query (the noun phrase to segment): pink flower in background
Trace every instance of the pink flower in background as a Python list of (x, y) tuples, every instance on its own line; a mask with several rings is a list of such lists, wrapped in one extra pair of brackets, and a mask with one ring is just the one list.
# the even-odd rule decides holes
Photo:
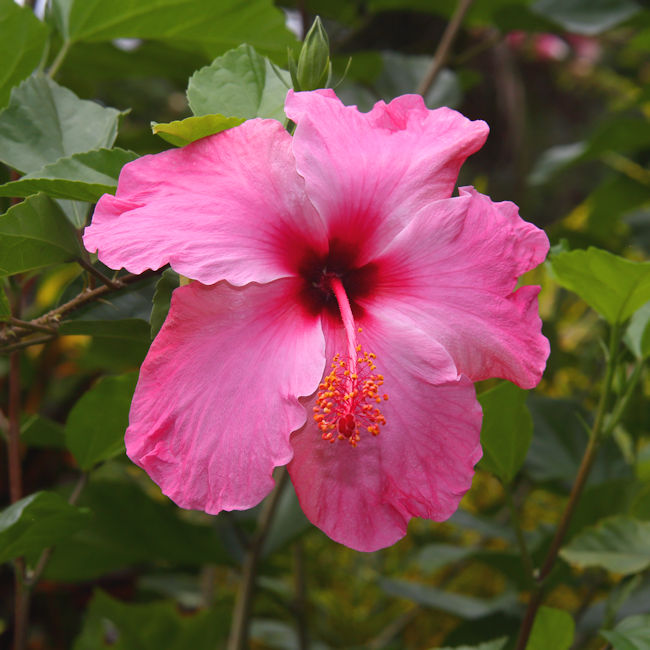
[(126, 435), (127, 452), (179, 506), (213, 512), (254, 507), (273, 488), (273, 468), (286, 464), (305, 515), (336, 541), (366, 552), (390, 545), (403, 536), (413, 515), (441, 521), (451, 515), (471, 483), (474, 465), (480, 457), (481, 414), (472, 382), (502, 376), (528, 389), (539, 382), (549, 350), (537, 312), (537, 286), (515, 289), (518, 276), (542, 262), (549, 248), (545, 233), (520, 219), (514, 203), (496, 203), (468, 187), (451, 199), (460, 166), (486, 139), (488, 127), (448, 109), (428, 110), (419, 96), (404, 96), (364, 114), (343, 105), (330, 90), (288, 94), (285, 112), (297, 125), (293, 138), (275, 121), (257, 119), (179, 149), (137, 159), (122, 170), (116, 196), (104, 195), (84, 236), (85, 245), (109, 266), (137, 273), (169, 264), (179, 273), (196, 281), (174, 291), (170, 312), (142, 367)]
[(565, 60), (569, 56), (571, 51), (569, 46), (565, 40), (554, 34), (546, 33), (533, 35), (533, 49), (538, 60), (559, 61)]

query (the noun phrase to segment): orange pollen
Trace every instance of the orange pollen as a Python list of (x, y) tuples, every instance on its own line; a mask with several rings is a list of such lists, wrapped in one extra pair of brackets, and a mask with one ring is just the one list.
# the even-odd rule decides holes
[(319, 386), (313, 417), (322, 433), (322, 438), (333, 443), (337, 440), (347, 440), (355, 448), (361, 437), (361, 431), (365, 430), (374, 436), (379, 434), (381, 426), (385, 425), (386, 421), (378, 406), (382, 399), (387, 399), (387, 395), (380, 396), (379, 390), (384, 382), (383, 376), (375, 372), (374, 355), (360, 350), (355, 360), (356, 369), (354, 373), (350, 371), (350, 360), (342, 359), (340, 354), (335, 354), (331, 366), (331, 371)]
[(340, 279), (335, 276), (328, 278), (332, 290), (337, 299), (347, 338), (348, 352), (345, 356), (339, 353), (334, 355), (331, 365), (331, 372), (325, 376), (319, 387), (313, 417), (322, 434), (323, 439), (333, 443), (337, 440), (346, 440), (355, 448), (361, 438), (362, 429), (376, 437), (380, 432), (380, 426), (386, 425), (386, 420), (378, 406), (382, 400), (388, 400), (388, 395), (379, 391), (384, 382), (384, 377), (376, 372), (375, 354), (366, 352), (356, 340), (356, 332), (361, 333), (362, 329), (355, 326), (348, 299)]

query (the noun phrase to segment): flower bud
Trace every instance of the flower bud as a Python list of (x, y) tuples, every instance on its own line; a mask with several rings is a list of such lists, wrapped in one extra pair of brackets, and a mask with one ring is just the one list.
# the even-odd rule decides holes
[(329, 40), (326, 32), (319, 17), (317, 16), (304, 40), (297, 64), (289, 52), (289, 68), (295, 91), (308, 91), (328, 87), (331, 79), (331, 65), (329, 53)]

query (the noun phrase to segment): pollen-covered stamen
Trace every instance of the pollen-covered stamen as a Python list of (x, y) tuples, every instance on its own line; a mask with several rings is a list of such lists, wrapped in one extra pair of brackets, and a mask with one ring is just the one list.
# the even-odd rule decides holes
[(314, 411), (314, 419), (322, 433), (323, 439), (332, 442), (347, 439), (352, 446), (356, 446), (361, 437), (361, 431), (365, 430), (375, 436), (379, 434), (380, 428), (386, 421), (378, 406), (381, 401), (389, 399), (387, 394), (380, 396), (379, 391), (384, 382), (383, 376), (376, 373), (375, 354), (364, 351), (356, 338), (357, 332), (362, 332), (361, 328), (356, 329), (349, 302), (341, 281), (336, 275), (327, 279), (332, 290), (337, 299), (348, 342), (348, 355), (335, 354), (331, 366), (331, 371), (320, 384)]

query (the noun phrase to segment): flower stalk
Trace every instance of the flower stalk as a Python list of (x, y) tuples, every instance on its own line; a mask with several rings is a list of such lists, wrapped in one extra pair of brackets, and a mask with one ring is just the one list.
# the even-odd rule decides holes
[(465, 16), (472, 4), (474, 0), (460, 0), (454, 13), (445, 30), (434, 55), (432, 63), (427, 73), (416, 90), (416, 92), (424, 97), (432, 87), (440, 72), (446, 63), (454, 41), (459, 31)]
[[(605, 426), (612, 390), (612, 386), (619, 358), (619, 349), (621, 337), (620, 324), (616, 323), (611, 328), (605, 376), (594, 422), (590, 434), (590, 438), (586, 448), (574, 483), (566, 505), (543, 564), (536, 576), (537, 585), (530, 598), (517, 641), (515, 650), (524, 650), (528, 642), (536, 614), (544, 599), (546, 583), (546, 579), (553, 569), (571, 521), (597, 454), (601, 442), (611, 428)], [(618, 411), (618, 404), (614, 411)]]
[[(20, 392), (21, 377), (20, 366), (21, 362), (20, 351), (12, 351), (9, 358), (9, 375), (8, 388), (9, 392), (7, 446), (10, 501), (14, 503), (21, 499), (23, 491), (20, 440), (21, 397)], [(27, 623), (29, 602), (29, 596), (24, 584), (25, 562), (23, 557), (18, 557), (14, 562), (14, 650), (24, 650), (26, 642)], [(21, 310), (22, 298), (22, 288), (19, 284), (16, 288), (12, 302), (12, 312), (15, 318), (19, 319)]]
[(258, 566), (264, 544), (273, 521), (282, 492), (288, 478), (288, 474), (285, 468), (281, 468), (276, 476), (276, 485), (264, 506), (259, 518), (257, 530), (250, 544), (244, 560), (243, 571), (240, 588), (234, 610), (227, 650), (246, 650), (249, 646), (248, 638)]

